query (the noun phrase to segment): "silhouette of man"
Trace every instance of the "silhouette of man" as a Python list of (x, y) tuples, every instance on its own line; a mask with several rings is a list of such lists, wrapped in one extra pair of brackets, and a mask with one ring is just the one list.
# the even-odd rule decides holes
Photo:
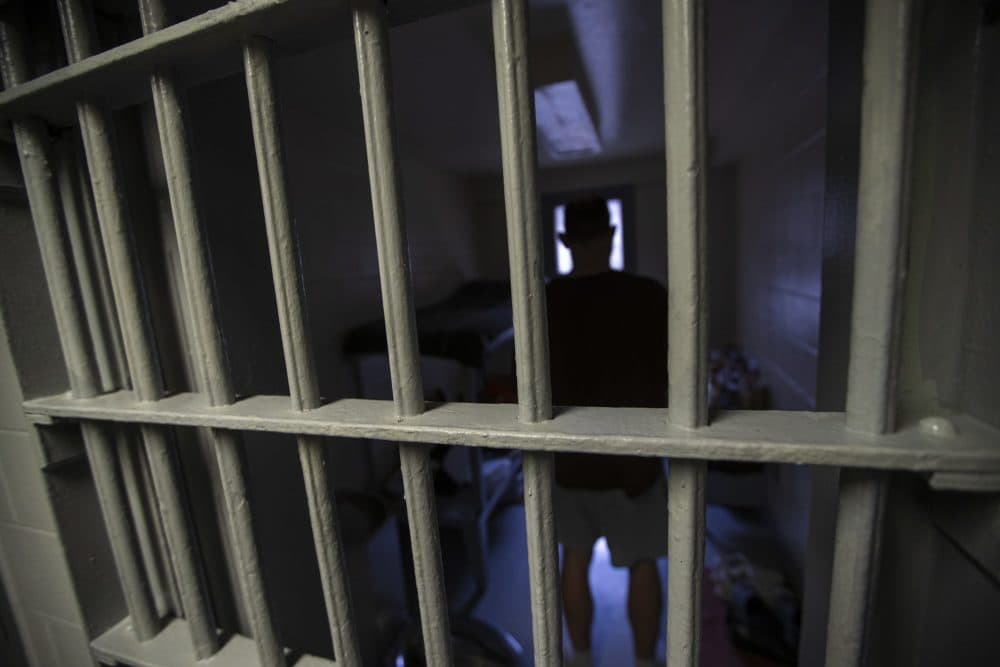
[[(665, 407), (667, 390), (667, 295), (665, 289), (653, 280), (609, 270), (609, 257), (615, 232), (605, 199), (591, 199), (566, 205), (565, 231), (558, 239), (572, 254), (573, 268), (569, 276), (552, 280), (547, 288), (553, 401), (558, 405), (629, 407)], [(629, 568), (628, 611), (637, 666), (652, 665), (662, 605), (660, 580), (655, 559), (667, 554), (667, 497), (661, 459), (616, 455), (560, 453), (556, 455), (554, 499), (558, 537), (563, 547), (562, 588), (564, 613), (574, 651), (570, 665), (589, 667), (593, 602), (588, 580), (594, 542), (605, 536), (614, 566)]]

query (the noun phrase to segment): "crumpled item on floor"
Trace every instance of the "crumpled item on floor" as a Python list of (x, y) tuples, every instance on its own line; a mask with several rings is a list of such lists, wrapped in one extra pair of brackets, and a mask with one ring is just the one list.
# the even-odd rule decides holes
[(796, 664), (800, 615), (799, 601), (786, 585), (780, 573), (754, 564), (741, 553), (724, 555), (710, 569), (709, 575), (716, 593), (727, 605), (727, 621), (732, 641), (739, 648), (766, 656), (783, 664)]

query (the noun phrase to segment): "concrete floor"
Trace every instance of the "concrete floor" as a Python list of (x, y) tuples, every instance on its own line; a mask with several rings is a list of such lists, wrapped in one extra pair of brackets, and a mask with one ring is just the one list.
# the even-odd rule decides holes
[[(507, 507), (495, 517), (491, 525), (489, 587), (473, 612), (475, 616), (503, 628), (514, 636), (524, 649), (520, 664), (526, 667), (532, 664), (530, 606), (523, 506)], [(625, 606), (628, 571), (612, 567), (607, 549), (602, 540), (597, 545), (590, 575), (595, 601), (593, 652), (596, 665), (600, 667), (627, 667), (633, 660), (631, 639)], [(720, 551), (740, 551), (764, 566), (778, 563), (770, 530), (751, 514), (739, 513), (718, 506), (708, 506), (707, 515), (709, 538), (706, 548), (706, 561), (711, 564)], [(710, 585), (706, 583), (703, 601), (703, 665), (714, 667), (764, 667), (773, 663), (737, 652), (731, 645), (727, 635), (724, 604), (712, 593)], [(468, 599), (473, 587), (458, 536), (445, 533), (443, 537), (447, 589), (453, 605)], [(662, 559), (659, 565), (664, 586), (666, 581), (667, 559)], [(665, 640), (661, 637), (657, 654), (662, 658)], [(564, 646), (569, 646), (564, 634)]]

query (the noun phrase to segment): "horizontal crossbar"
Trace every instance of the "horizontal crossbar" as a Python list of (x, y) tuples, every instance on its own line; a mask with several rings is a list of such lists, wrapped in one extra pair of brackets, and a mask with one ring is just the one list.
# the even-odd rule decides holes
[(732, 411), (717, 413), (708, 427), (692, 430), (669, 424), (666, 409), (577, 407), (556, 409), (553, 420), (531, 424), (518, 423), (516, 405), (456, 403), (431, 404), (423, 415), (398, 419), (391, 401), (342, 399), (307, 412), (292, 411), (287, 396), (253, 396), (228, 406), (210, 407), (200, 394), (181, 393), (153, 402), (137, 402), (131, 392), (121, 391), (90, 399), (74, 399), (65, 394), (28, 401), (23, 405), (29, 416), (198, 427), (486, 447), (636, 455), (694, 459), (824, 465), (933, 472), (1000, 473), (1000, 433), (965, 415), (952, 418), (958, 433), (945, 436), (924, 430), (917, 424), (904, 424), (895, 433), (878, 436), (848, 431), (843, 413), (768, 411)]
[[(0, 121), (29, 116), (38, 116), (56, 124), (76, 123), (75, 101), (97, 98), (109, 108), (120, 108), (149, 98), (149, 74), (157, 67), (172, 66), (182, 86), (191, 86), (242, 72), (241, 41), (252, 36), (266, 37), (278, 44), (278, 54), (302, 52), (334, 40), (351, 38), (349, 0), (234, 0), (219, 7), (53, 71), (0, 93)], [(393, 24), (405, 23), (441, 12), (472, 4), (482, 0), (406, 0), (397, 10), (390, 4), (389, 21)]]

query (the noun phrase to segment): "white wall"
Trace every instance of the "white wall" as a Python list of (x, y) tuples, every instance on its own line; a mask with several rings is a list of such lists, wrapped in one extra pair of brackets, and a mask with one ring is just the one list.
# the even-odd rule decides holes
[[(735, 10), (719, 0), (708, 7), (708, 89), (710, 149), (709, 199), (712, 250), (713, 320), (719, 310), (716, 341), (736, 341), (762, 365), (761, 383), (769, 389), (772, 409), (816, 410), (817, 370), (824, 238), (823, 233), (826, 175), (827, 35), (827, 2), (757, 3), (756, 11), (769, 13), (771, 32), (742, 34), (734, 47), (732, 36), (712, 31), (712, 13)], [(811, 489), (810, 469), (792, 466), (769, 466), (767, 470), (768, 503), (791, 585), (801, 592)]]
[[(21, 367), (38, 370), (40, 364), (54, 367), (54, 373), (36, 375), (35, 389), (65, 388), (61, 357), (51, 331), (39, 334), (30, 344), (23, 336), (35, 325), (53, 326), (51, 310), (47, 308), (41, 270), (26, 201), (1, 201), (0, 218), (3, 222), (0, 243), (4, 248), (4, 269), (0, 274), (0, 407), (0, 575), (28, 661), (35, 667), (68, 667), (87, 663), (89, 633), (77, 596), (77, 591), (43, 470), (44, 458), (36, 429), (26, 422), (21, 406), (28, 389), (22, 389), (9, 332), (16, 332)], [(111, 564), (96, 562), (91, 565), (95, 571)]]
[(771, 389), (775, 409), (813, 409), (815, 404), (825, 166), (826, 76), (826, 2), (782, 3), (782, 16), (758, 60), (744, 65), (742, 71), (732, 72), (730, 59), (742, 55), (713, 40), (711, 29), (708, 33), (711, 158), (714, 165), (736, 164), (738, 191), (716, 193), (709, 189), (709, 199), (735, 196), (740, 204), (730, 208), (736, 219), (738, 257), (736, 285), (739, 309), (736, 333), (744, 347), (761, 361), (764, 381)]

